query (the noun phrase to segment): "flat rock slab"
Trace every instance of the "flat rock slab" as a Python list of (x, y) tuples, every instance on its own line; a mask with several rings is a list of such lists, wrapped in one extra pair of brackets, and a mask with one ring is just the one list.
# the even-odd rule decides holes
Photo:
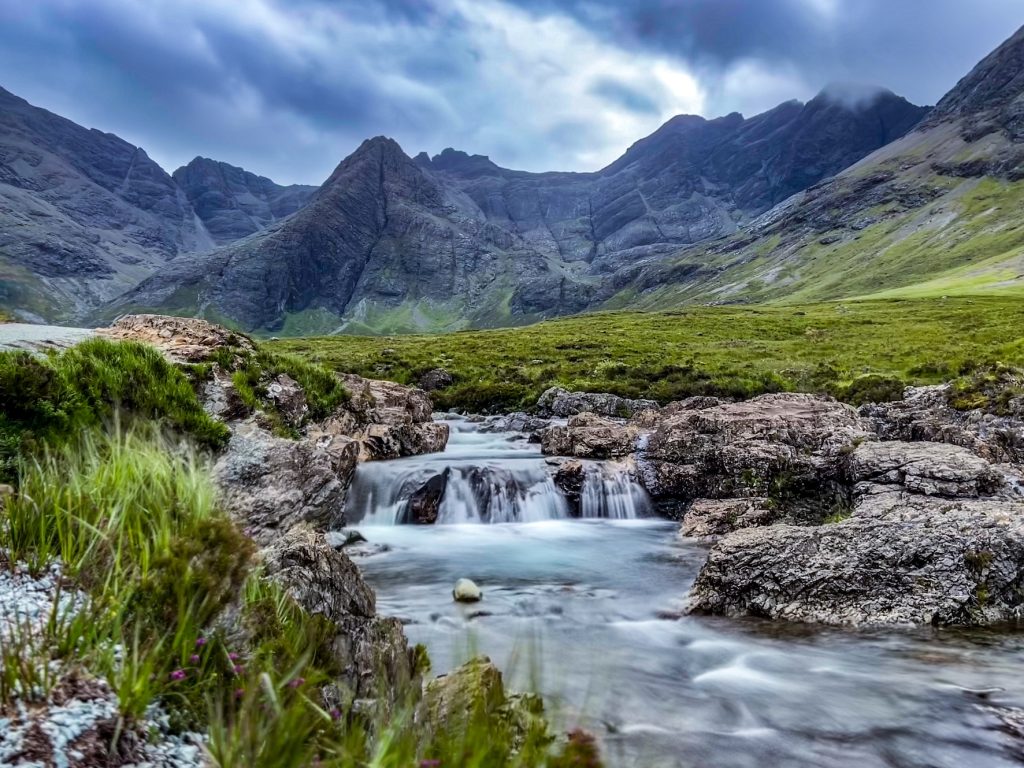
[(2, 323), (0, 327), (0, 350), (23, 350), (33, 352), (67, 348), (96, 335), (96, 331), (92, 329), (17, 323)]

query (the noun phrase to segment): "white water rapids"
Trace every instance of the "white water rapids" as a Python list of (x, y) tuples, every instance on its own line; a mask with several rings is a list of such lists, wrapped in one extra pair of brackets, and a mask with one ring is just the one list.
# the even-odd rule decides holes
[[(410, 642), (426, 644), (436, 673), (442, 673), (476, 653), (486, 653), (505, 671), (508, 687), (543, 692), (548, 711), (559, 730), (581, 725), (600, 737), (608, 768), (790, 768), (979, 768), (1021, 766), (1020, 744), (1007, 735), (993, 706), (1024, 707), (1024, 633), (917, 629), (853, 630), (681, 614), (687, 592), (707, 552), (706, 545), (677, 537), (678, 524), (648, 516), (646, 498), (619, 473), (597, 475), (590, 501), (580, 499), (590, 519), (568, 519), (568, 506), (553, 494), (544, 460), (535, 447), (506, 434), (482, 434), (463, 421), (444, 454), (360, 466), (350, 512), (366, 519), (356, 525), (373, 546), (357, 562), (378, 595), (378, 611), (402, 618)], [(438, 525), (395, 525), (406, 495), (447, 466), (453, 467)], [(471, 577), (484, 590), (483, 602), (467, 606), (451, 601), (452, 586), (459, 577)], [(456, 489), (475, 468), (499, 498), (488, 501)], [(1001, 689), (985, 698), (971, 691)]]
[[(550, 468), (536, 446), (528, 444), (520, 436), (479, 432), (475, 424), (462, 420), (450, 420), (451, 436), (445, 452), (387, 462), (366, 463), (360, 466), (354, 482), (347, 511), (348, 518), (361, 525), (388, 525), (400, 522), (410, 496), (432, 478), (444, 475), (444, 492), (436, 524), (497, 523), (523, 523), (565, 519), (571, 516), (570, 505), (553, 482)], [(587, 518), (633, 519), (651, 514), (650, 502), (642, 488), (632, 480), (627, 471), (612, 464), (589, 465), (580, 495), (580, 516)]]

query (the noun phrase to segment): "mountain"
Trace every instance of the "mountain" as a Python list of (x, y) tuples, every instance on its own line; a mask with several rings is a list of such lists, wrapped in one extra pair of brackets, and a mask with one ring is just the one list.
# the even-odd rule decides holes
[(179, 187), (144, 151), (111, 134), (84, 128), (0, 89), (0, 300), (6, 307), (18, 307), (30, 317), (64, 318), (118, 295), (183, 250), (199, 250), (213, 246)]
[(483, 220), (469, 200), (439, 183), (407, 157), (393, 140), (380, 137), (369, 140), (342, 162), (306, 206), (290, 218), (270, 226), (266, 232), (203, 256), (178, 260), (172, 269), (148, 279), (127, 297), (132, 306), (160, 307), (178, 311), (200, 311), (213, 317), (228, 318), (248, 328), (277, 328), (285, 315), (295, 324), (338, 324), (346, 311), (355, 322), (371, 321), (379, 307), (397, 304), (407, 308), (410, 325), (426, 320), (443, 324), (445, 310), (485, 325), (489, 318), (508, 315), (507, 302), (518, 279), (539, 279), (548, 272), (547, 259), (516, 236)]
[(78, 322), (182, 254), (207, 252), (224, 243), (255, 232), (300, 208), (316, 189), (312, 187), (282, 187), (239, 168), (198, 158), (171, 177), (141, 149), (114, 135), (81, 126), (36, 106), (0, 88), (0, 305), (26, 320)]
[(602, 306), (667, 307), (685, 303), (788, 302), (859, 297), (939, 296), (957, 293), (1024, 289), (1024, 110), (1024, 27), (981, 62), (947, 94), (913, 131), (876, 151), (835, 176), (792, 197), (756, 219), (741, 232), (702, 247), (684, 250), (623, 269), (606, 282), (597, 300)]
[[(179, 259), (116, 301), (106, 313), (144, 309), (202, 314), (253, 329), (292, 332), (446, 330), (527, 322), (552, 315), (581, 311), (606, 296), (617, 271), (738, 230), (779, 201), (838, 170), (912, 128), (927, 111), (887, 91), (833, 87), (806, 104), (791, 102), (749, 120), (736, 113), (714, 120), (680, 115), (629, 149), (618, 161), (595, 173), (529, 173), (501, 168), (485, 157), (448, 149), (431, 159), (425, 153), (410, 159), (393, 140), (380, 137), (368, 141), (346, 159), (300, 211), (252, 236), (198, 258)], [(228, 210), (237, 219), (238, 208), (218, 203), (204, 219), (208, 226)], [(203, 187), (220, 201), (224, 196), (202, 171)], [(223, 229), (234, 237), (243, 230)]]
[(228, 243), (263, 229), (272, 223), (290, 215), (307, 203), (318, 187), (306, 185), (281, 186), (268, 179), (235, 166), (205, 158), (199, 157), (173, 172), (173, 179), (184, 192), (189, 202), (217, 244)]

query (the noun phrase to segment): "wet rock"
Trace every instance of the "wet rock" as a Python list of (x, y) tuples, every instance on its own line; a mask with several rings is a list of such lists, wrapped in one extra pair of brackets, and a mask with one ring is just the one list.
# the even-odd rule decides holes
[(809, 527), (781, 525), (740, 530), (725, 537), (714, 546), (691, 591), (692, 611), (836, 624), (930, 624), (979, 625), (1018, 620), (1024, 615), (1024, 596), (1019, 589), (1024, 573), (1024, 505), (1000, 500), (949, 500), (919, 495), (892, 493), (883, 496), (888, 506), (880, 507), (875, 497), (870, 508), (854, 510), (854, 516), (837, 524)]
[(857, 444), (870, 437), (855, 410), (830, 398), (801, 394), (771, 394), (736, 403), (728, 403), (696, 410), (683, 409), (660, 422), (637, 454), (640, 480), (655, 499), (686, 501), (702, 498), (769, 497), (797, 520), (820, 521), (833, 506), (846, 500), (849, 493), (847, 458)]
[(419, 381), (419, 387), (426, 392), (430, 392), (450, 386), (454, 383), (454, 379), (451, 373), (442, 368), (436, 368), (429, 371), (422, 376)]
[(910, 493), (957, 498), (973, 498), (1009, 491), (1004, 474), (966, 448), (943, 443), (890, 441), (865, 443), (858, 446), (851, 456), (851, 474), (861, 493), (867, 492), (861, 486), (875, 485), (890, 489), (896, 486)]
[(590, 413), (583, 413), (571, 417), (565, 426), (555, 425), (547, 428), (541, 432), (542, 449), (545, 454), (597, 459), (626, 456), (634, 451), (640, 432), (638, 428), (619, 420), (603, 417)]
[(570, 507), (575, 512), (574, 516), (580, 516), (581, 495), (586, 482), (587, 470), (582, 461), (573, 459), (558, 464), (553, 476), (553, 482), (565, 497)]
[(302, 522), (312, 522), (324, 530), (341, 527), (345, 522), (343, 514), (344, 501), (357, 461), (358, 446), (354, 441), (338, 442), (326, 446), (307, 439), (293, 440), (273, 436), (250, 421), (234, 425), (228, 447), (214, 465), (214, 477), (224, 506), (259, 544), (268, 544), (282, 531)]
[(416, 674), (413, 655), (398, 619), (378, 617), (375, 613), (375, 595), (349, 557), (329, 544), (324, 535), (307, 524), (299, 524), (275, 539), (261, 554), (267, 576), (282, 583), (296, 602), (311, 614), (322, 616), (335, 625), (336, 633), (330, 642), (334, 657), (343, 671), (335, 682), (355, 697), (373, 699), (387, 711), (396, 706)]
[(628, 418), (643, 410), (656, 410), (660, 407), (654, 400), (630, 399), (607, 393), (572, 392), (560, 387), (551, 387), (542, 394), (535, 405), (540, 415), (559, 417), (563, 418), (583, 413), (591, 413), (607, 417)]
[(114, 339), (139, 341), (153, 345), (174, 360), (193, 363), (206, 361), (217, 350), (224, 347), (232, 347), (250, 353), (256, 348), (247, 336), (198, 318), (186, 318), (147, 314), (121, 316), (108, 328), (98, 329), (97, 333)]
[(446, 468), (443, 472), (432, 477), (410, 496), (398, 522), (405, 524), (432, 524), (436, 522), (445, 494), (451, 472), (450, 468)]
[(456, 583), (453, 592), (453, 599), (458, 602), (477, 602), (482, 599), (482, 593), (480, 589), (472, 580), (465, 578), (460, 578)]
[(481, 425), (480, 432), (520, 432), (532, 436), (551, 425), (551, 421), (546, 418), (536, 416), (523, 412), (514, 412), (503, 416), (495, 418)]
[(778, 510), (765, 498), (742, 498), (721, 500), (701, 499), (694, 501), (684, 515), (680, 531), (681, 536), (702, 538), (720, 536), (742, 528), (768, 525), (776, 521), (779, 516)]

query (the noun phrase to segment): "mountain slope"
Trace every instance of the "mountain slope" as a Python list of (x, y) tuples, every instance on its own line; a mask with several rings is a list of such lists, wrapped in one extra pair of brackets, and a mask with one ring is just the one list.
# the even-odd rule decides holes
[(1024, 31), (1023, 27), (959, 82), (915, 130), (856, 163), (842, 173), (791, 198), (756, 220), (743, 232), (701, 248), (684, 251), (625, 270), (605, 286), (604, 306), (663, 307), (695, 302), (803, 301), (868, 296), (925, 296), (1024, 289), (1024, 222), (1020, 215), (1024, 201)]
[(92, 305), (117, 295), (181, 251), (213, 247), (179, 187), (145, 152), (113, 135), (86, 129), (0, 89), (0, 303), (52, 319), (75, 318)]
[(173, 173), (173, 177), (217, 244), (228, 243), (263, 229), (272, 223), (293, 213), (307, 203), (318, 187), (307, 185), (281, 186), (266, 178), (223, 162), (198, 157)]
[[(622, 158), (598, 173), (527, 173), (500, 168), (488, 159), (449, 149), (437, 156), (408, 158), (394, 141), (378, 138), (367, 142), (343, 163), (303, 209), (263, 232), (184, 265), (181, 260), (116, 301), (107, 313), (133, 308), (203, 314), (250, 328), (294, 333), (342, 329), (387, 332), (484, 327), (523, 322), (583, 310), (607, 289), (603, 285), (615, 270), (739, 228), (784, 196), (837, 170), (912, 127), (926, 111), (886, 91), (874, 91), (855, 100), (828, 91), (805, 105), (793, 101), (749, 120), (737, 114), (714, 120), (681, 115), (629, 149)], [(217, 223), (222, 212), (239, 209), (217, 203), (204, 220)], [(208, 182), (205, 186), (219, 201), (224, 195)]]

